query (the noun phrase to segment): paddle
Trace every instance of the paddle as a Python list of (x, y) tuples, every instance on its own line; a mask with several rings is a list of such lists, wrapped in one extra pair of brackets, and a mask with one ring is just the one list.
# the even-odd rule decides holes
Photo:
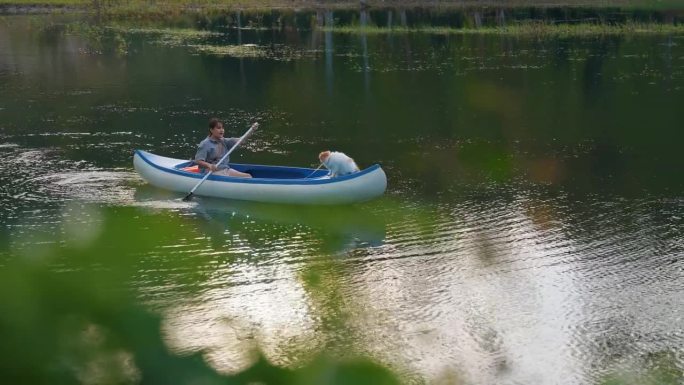
[(304, 178), (305, 179), (309, 178), (310, 177), (315, 173), (322, 167), (325, 165), (322, 162), (313, 172)]
[[(236, 149), (247, 136), (255, 129), (260, 125), (256, 121), (244, 135), (240, 137), (233, 147), (226, 152), (223, 156), (216, 164), (221, 164), (228, 156), (232, 151)], [(191, 200), (194, 192), (212, 173), (213, 171), (209, 170), (206, 174), (201, 181), (196, 184), (192, 189), (182, 200), (187, 201)]]

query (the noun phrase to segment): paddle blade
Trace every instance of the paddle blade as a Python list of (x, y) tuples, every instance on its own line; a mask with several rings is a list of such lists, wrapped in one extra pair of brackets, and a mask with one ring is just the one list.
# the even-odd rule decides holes
[(182, 197), (182, 201), (183, 201), (187, 202), (191, 200), (194, 194), (191, 192), (183, 198)]

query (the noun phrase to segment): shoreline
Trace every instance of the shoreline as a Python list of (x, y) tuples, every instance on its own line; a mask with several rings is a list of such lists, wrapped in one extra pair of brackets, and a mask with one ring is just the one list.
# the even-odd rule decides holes
[(120, 3), (85, 0), (0, 0), (0, 14), (4, 14), (97, 13), (117, 15), (133, 13), (142, 14), (157, 14), (169, 12), (179, 13), (224, 12), (292, 11), (299, 12), (322, 10), (352, 10), (367, 9), (371, 10), (396, 9), (453, 10), (466, 9), (513, 9), (534, 8), (539, 9), (562, 8), (576, 8), (599, 9), (614, 8), (631, 9), (668, 10), (684, 10), (684, 3), (673, 0), (661, 1), (655, 4), (646, 0), (608, 0), (599, 2), (583, 0), (513, 0), (504, 4), (500, 1), (492, 0), (446, 0), (412, 1), (390, 0), (340, 1), (330, 2), (318, 0), (313, 1), (301, 0), (255, 0), (251, 1), (213, 0), (198, 1), (188, 0), (178, 0), (161, 4), (152, 4), (143, 0), (133, 0)]
[[(88, 6), (75, 5), (83, 0), (46, 0), (54, 4), (37, 6), (25, 5), (20, 7), (4, 5), (0, 2), (0, 17), (10, 18), (14, 15), (42, 15), (73, 20), (66, 23), (84, 23), (102, 27), (115, 25), (119, 28), (164, 30), (168, 27), (200, 31), (233, 30), (307, 30), (360, 35), (424, 33), (438, 35), (496, 35), (519, 36), (555, 36), (559, 37), (582, 36), (663, 34), (684, 34), (684, 3), (681, 10), (631, 9), (602, 5), (598, 7), (561, 7), (537, 8), (527, 6), (528, 2), (495, 7), (482, 6), (473, 8), (463, 6), (474, 1), (458, 1), (426, 2), (437, 6), (419, 8), (391, 7), (391, 4), (409, 4), (398, 1), (382, 2), (383, 7), (373, 8), (371, 3), (365, 8), (344, 8), (348, 1), (338, 2), (331, 5), (339, 8), (296, 8), (295, 4), (326, 5), (318, 1), (293, 0), (290, 7), (263, 9), (262, 4), (281, 4), (282, 0), (267, 1), (257, 0), (251, 3), (252, 8), (231, 8), (243, 3), (236, 1), (219, 2), (210, 0), (200, 5), (189, 5), (188, 0), (182, 0), (158, 6), (136, 0), (124, 4), (95, 8), (91, 2)], [(71, 1), (72, 5), (55, 5), (66, 1)], [(9, 7), (15, 12), (3, 13)], [(486, 0), (477, 4), (491, 4)], [(576, 4), (581, 2), (565, 1)]]

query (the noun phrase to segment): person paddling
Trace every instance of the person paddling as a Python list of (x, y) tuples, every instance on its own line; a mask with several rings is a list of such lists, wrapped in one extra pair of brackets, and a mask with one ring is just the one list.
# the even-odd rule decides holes
[(224, 130), (222, 122), (216, 118), (212, 118), (209, 122), (209, 135), (199, 145), (194, 160), (200, 167), (202, 172), (212, 171), (214, 175), (237, 177), (252, 178), (250, 174), (241, 172), (230, 168), (229, 163), (229, 158), (227, 157), (219, 163), (224, 154), (228, 151), (238, 142), (239, 138), (224, 138)]

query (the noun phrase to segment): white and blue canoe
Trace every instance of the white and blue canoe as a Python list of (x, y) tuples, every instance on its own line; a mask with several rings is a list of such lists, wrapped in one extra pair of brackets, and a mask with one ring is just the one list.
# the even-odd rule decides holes
[[(347, 204), (365, 201), (381, 196), (385, 192), (387, 184), (386, 175), (380, 166), (376, 164), (353, 174), (335, 177), (329, 176), (328, 170), (317, 170), (310, 168), (241, 164), (230, 163), (230, 168), (251, 174), (254, 178), (245, 178), (211, 175), (195, 190), (194, 195), (250, 201), (297, 204)], [(145, 181), (156, 187), (181, 193), (188, 193), (204, 176), (190, 161), (165, 157), (136, 149), (134, 156), (134, 168)]]

